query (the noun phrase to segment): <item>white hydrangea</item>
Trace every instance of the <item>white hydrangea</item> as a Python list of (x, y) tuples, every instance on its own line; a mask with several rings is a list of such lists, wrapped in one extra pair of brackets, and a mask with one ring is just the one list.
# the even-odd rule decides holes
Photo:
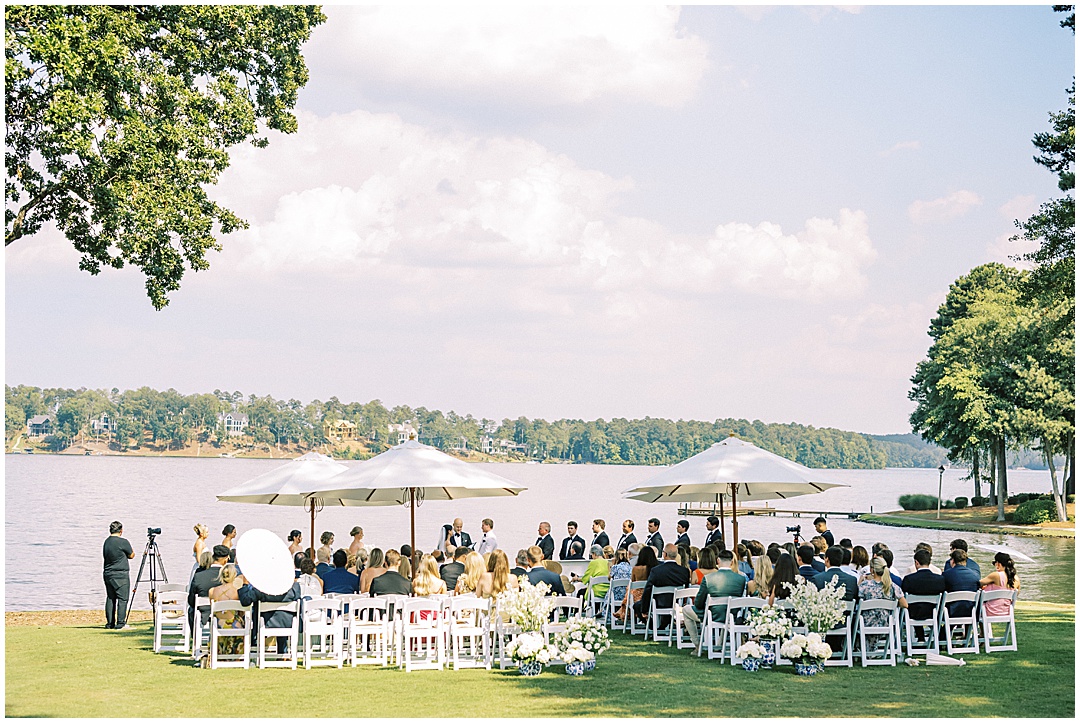
[(736, 651), (736, 657), (744, 659), (748, 658), (759, 659), (764, 658), (765, 652), (764, 647), (755, 641), (751, 640), (740, 646)]
[(749, 616), (749, 622), (751, 634), (760, 638), (782, 638), (790, 632), (792, 626), (789, 618), (782, 609), (770, 606), (752, 611)]
[(607, 629), (594, 619), (583, 617), (576, 617), (569, 620), (564, 631), (556, 636), (555, 643), (560, 650), (565, 650), (572, 645), (580, 645), (595, 656), (611, 647)]
[(573, 662), (588, 662), (594, 658), (593, 653), (586, 649), (579, 643), (572, 643), (562, 652), (561, 657), (564, 663), (569, 664)]
[(521, 662), (528, 662), (537, 661), (547, 665), (559, 655), (558, 650), (553, 646), (547, 644), (543, 633), (529, 632), (518, 636), (508, 645), (508, 650), (513, 660)]

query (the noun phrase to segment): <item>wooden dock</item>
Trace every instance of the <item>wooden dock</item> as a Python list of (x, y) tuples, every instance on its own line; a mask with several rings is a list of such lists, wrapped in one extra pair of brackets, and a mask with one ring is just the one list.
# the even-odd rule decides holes
[[(836, 511), (788, 510), (770, 507), (740, 507), (736, 510), (739, 517), (750, 516), (757, 516), (824, 517), (845, 517), (849, 519), (857, 519), (862, 515), (871, 513), (852, 511)], [(684, 503), (679, 505), (677, 513), (681, 516), (707, 516), (720, 514), (720, 506), (709, 503)], [(730, 507), (724, 507), (725, 517), (729, 517), (731, 513)]]

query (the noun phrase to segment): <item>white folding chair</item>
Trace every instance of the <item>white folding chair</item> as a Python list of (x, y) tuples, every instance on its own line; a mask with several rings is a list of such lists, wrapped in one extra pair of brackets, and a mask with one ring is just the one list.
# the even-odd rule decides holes
[[(939, 624), (942, 595), (910, 595), (906, 596), (908, 607), (900, 611), (901, 623), (905, 638), (906, 656), (911, 656), (939, 651), (940, 647)], [(911, 615), (912, 605), (933, 605), (930, 614), (915, 618)], [(918, 635), (921, 631), (923, 635), (923, 643), (918, 643)]]
[(595, 587), (598, 585), (608, 585), (610, 590), (609, 580), (609, 576), (594, 576), (588, 581), (583, 602), (583, 609), (591, 617), (595, 618), (599, 617), (603, 614), (605, 597), (595, 595)]
[(442, 669), (446, 659), (443, 604), (440, 599), (419, 598), (406, 600), (402, 612), (399, 660), (398, 666), (410, 672), (415, 669)]
[[(268, 627), (263, 619), (259, 621), (256, 639), (257, 645), (257, 664), (260, 669), (271, 667), (288, 667), (296, 670), (298, 658), (298, 644), (300, 601), (296, 600), (289, 602), (260, 602), (258, 608), (260, 617), (266, 613), (281, 612), (293, 613), (290, 627)], [(286, 652), (280, 654), (276, 651), (268, 652), (266, 648), (271, 639), (276, 643), (280, 637), (286, 638), (288, 647)]]
[[(972, 653), (977, 654), (979, 650), (979, 640), (977, 616), (977, 612), (980, 605), (980, 593), (968, 591), (956, 591), (945, 593), (941, 606), (942, 624), (945, 637), (945, 647), (948, 654), (965, 653)], [(968, 615), (953, 615), (950, 609), (950, 605), (959, 602), (972, 602), (972, 607)], [(960, 632), (962, 636), (958, 642), (954, 641), (955, 632)]]
[(567, 623), (571, 617), (581, 617), (584, 600), (575, 596), (554, 596), (555, 605), (551, 620), (543, 625), (543, 633), (549, 642), (553, 636), (565, 631)]
[(616, 623), (614, 615), (617, 607), (622, 603), (620, 599), (617, 603), (615, 598), (617, 591), (621, 591), (624, 596), (628, 593), (628, 588), (631, 581), (627, 578), (610, 580), (609, 588), (603, 602), (603, 620), (608, 629), (613, 629)]
[(401, 637), (404, 606), (412, 597), (405, 595), (390, 594), (382, 597), (388, 601), (389, 663), (394, 664), (399, 664), (401, 659), (400, 655), (401, 647)]
[(515, 665), (515, 662), (506, 651), (509, 645), (522, 631), (517, 625), (503, 621), (497, 611), (492, 614), (492, 618), (494, 622), (494, 632), (495, 640), (491, 650), (497, 649), (498, 662), (500, 670), (505, 669), (506, 667)]
[[(792, 620), (797, 621), (797, 617), (794, 611), (794, 605), (789, 600), (783, 599), (775, 599), (773, 602), (773, 607), (785, 611)], [(793, 665), (793, 662), (779, 655), (778, 648), (775, 652), (774, 666), (787, 665)], [(808, 630), (807, 626), (798, 624), (793, 622), (791, 629), (791, 634), (807, 634)]]
[(634, 610), (634, 604), (633, 591), (638, 590), (644, 590), (647, 581), (632, 581), (627, 588), (626, 610), (626, 614), (623, 621), (623, 633), (627, 632), (633, 635), (645, 634), (648, 624), (639, 622)]
[(457, 596), (450, 603), (448, 626), (450, 642), (450, 658), (454, 671), (464, 667), (481, 667), (491, 670), (490, 639), (490, 629), (491, 599)]
[(200, 658), (209, 639), (210, 631), (209, 620), (203, 623), (200, 608), (210, 608), (210, 601), (208, 597), (196, 597), (191, 626), (192, 655), (196, 660)]
[(707, 651), (708, 660), (718, 658), (722, 661), (727, 654), (726, 646), (728, 642), (726, 620), (726, 612), (718, 618), (713, 617), (712, 612), (713, 606), (726, 606), (731, 598), (726, 596), (722, 597), (707, 595), (705, 606), (704, 616), (701, 622), (699, 644), (697, 653), (700, 658), (703, 650)]
[(388, 664), (391, 633), (391, 625), (388, 613), (389, 602), (385, 596), (373, 598), (360, 598), (351, 600), (348, 612), (345, 616), (349, 638), (350, 663), (353, 667), (363, 664), (375, 664), (384, 666)]
[(187, 593), (188, 589), (187, 585), (180, 583), (160, 583), (156, 585), (156, 590), (159, 594), (166, 592), (182, 592)]
[(731, 666), (741, 664), (742, 659), (736, 656), (736, 651), (742, 643), (743, 636), (749, 638), (751, 634), (750, 625), (747, 620), (747, 616), (751, 610), (764, 608), (766, 604), (764, 599), (756, 597), (731, 597), (728, 602), (725, 626), (726, 624)]
[[(209, 621), (210, 635), (209, 639), (210, 659), (210, 668), (215, 669), (220, 668), (235, 667), (247, 669), (250, 663), (250, 644), (252, 628), (251, 607), (242, 605), (238, 600), (211, 601), (211, 613)], [(243, 627), (223, 627), (217, 613), (230, 611), (243, 616)], [(238, 640), (239, 652), (226, 654), (221, 653), (219, 641), (233, 637)]]
[(843, 620), (835, 627), (826, 632), (823, 638), (833, 638), (840, 637), (844, 640), (839, 650), (834, 650), (832, 655), (825, 662), (825, 666), (840, 666), (853, 667), (854, 643), (853, 631), (856, 603), (852, 601), (844, 601), (845, 610)]
[[(654, 642), (666, 641), (670, 643), (672, 636), (674, 621), (674, 611), (670, 602), (663, 606), (657, 605), (657, 597), (661, 595), (673, 597), (678, 588), (671, 586), (654, 587), (652, 591), (644, 636), (645, 641), (649, 639), (649, 633), (651, 629)], [(661, 617), (667, 617), (667, 624), (661, 634), (659, 624)]]
[(302, 601), (301, 608), (303, 618), (302, 633), (304, 666), (306, 670), (314, 666), (330, 666), (342, 668), (344, 663), (346, 641), (342, 613), (344, 602), (341, 598), (331, 598), (323, 597)]
[(683, 607), (688, 604), (692, 605), (696, 597), (697, 587), (678, 590), (674, 593), (673, 604), (674, 615), (673, 622), (673, 635), (669, 636), (669, 648), (673, 638), (677, 649), (692, 649), (694, 646), (685, 623)]
[[(859, 642), (861, 665), (865, 667), (872, 665), (886, 665), (895, 666), (898, 652), (896, 643), (897, 615), (897, 600), (870, 599), (859, 602), (855, 626), (856, 635)], [(888, 619), (885, 625), (867, 625), (865, 614), (876, 610), (882, 610), (888, 612)], [(881, 657), (876, 656), (878, 644), (881, 644)], [(875, 636), (873, 641), (867, 639), (870, 635)]]
[[(187, 594), (183, 590), (159, 591), (154, 602), (154, 631), (153, 652), (167, 651), (188, 653), (190, 647), (191, 636), (187, 618)], [(165, 642), (164, 638), (169, 638), (170, 642)]]
[[(981, 594), (978, 610), (982, 626), (982, 640), (984, 652), (1017, 651), (1016, 627), (1014, 613), (1018, 590), (983, 590)], [(988, 615), (984, 604), (991, 601), (1002, 599), (1011, 600), (1008, 615)], [(993, 624), (999, 624), (1004, 625), (1003, 635), (999, 637), (993, 637)]]

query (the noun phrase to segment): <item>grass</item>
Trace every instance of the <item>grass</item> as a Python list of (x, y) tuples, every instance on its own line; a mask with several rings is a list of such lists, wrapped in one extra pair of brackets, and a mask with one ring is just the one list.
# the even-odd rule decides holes
[(205, 670), (194, 668), (186, 655), (152, 653), (150, 623), (136, 623), (133, 630), (119, 633), (89, 626), (6, 627), (6, 715), (10, 717), (182, 717), (206, 715), (238, 717), (560, 717), (583, 716), (624, 717), (871, 717), (1073, 717), (1075, 709), (1074, 666), (1074, 606), (1021, 602), (1018, 612), (1020, 652), (966, 656), (965, 667), (829, 668), (816, 678), (798, 678), (789, 667), (754, 674), (635, 637), (613, 633), (613, 647), (602, 655), (596, 671), (576, 679), (553, 667), (537, 678), (524, 679), (514, 671), (425, 671), (408, 674), (394, 669)]

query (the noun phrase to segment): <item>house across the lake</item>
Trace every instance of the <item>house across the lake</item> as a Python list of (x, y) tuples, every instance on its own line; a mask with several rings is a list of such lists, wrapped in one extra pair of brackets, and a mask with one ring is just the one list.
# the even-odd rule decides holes
[(53, 424), (50, 418), (45, 415), (35, 415), (29, 419), (27, 423), (28, 435), (33, 437), (36, 436), (45, 436), (51, 434), (53, 429)]
[(327, 439), (333, 441), (348, 441), (357, 439), (357, 424), (348, 420), (339, 419), (337, 420), (327, 420), (324, 424), (324, 434)]
[(224, 425), (227, 436), (240, 436), (244, 434), (249, 424), (248, 414), (236, 412), (227, 412), (218, 415), (218, 422)]

